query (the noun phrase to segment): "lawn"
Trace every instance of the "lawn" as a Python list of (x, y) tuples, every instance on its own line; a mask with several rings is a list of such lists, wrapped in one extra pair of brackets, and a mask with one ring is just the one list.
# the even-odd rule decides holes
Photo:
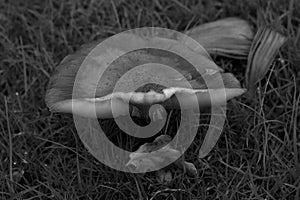
[[(0, 199), (154, 199), (295, 199), (300, 199), (300, 111), (299, 107), (300, 95), (300, 2), (296, 0), (246, 0), (242, 1), (226, 0), (211, 0), (207, 1), (189, 0), (97, 0), (29, 0), (0, 0), (0, 184)], [(138, 27), (153, 26), (183, 31), (203, 23), (231, 16), (237, 16), (247, 20), (251, 23), (253, 30), (264, 24), (269, 25), (287, 36), (288, 40), (279, 53), (266, 76), (259, 84), (259, 90), (252, 96), (247, 94), (230, 101), (227, 106), (227, 117), (220, 140), (208, 156), (202, 159), (197, 159), (198, 150), (203, 138), (204, 129), (200, 127), (194, 142), (185, 154), (185, 158), (194, 163), (198, 171), (198, 177), (189, 177), (180, 170), (172, 169), (173, 179), (169, 184), (162, 184), (153, 172), (144, 174), (133, 174), (117, 171), (106, 166), (95, 159), (84, 146), (78, 137), (71, 115), (65, 114), (50, 113), (44, 101), (48, 81), (57, 64), (67, 55), (73, 52), (86, 42), (108, 37), (125, 30)], [(245, 86), (246, 60), (230, 59), (223, 57), (213, 57), (216, 63), (226, 71), (232, 72)], [(118, 134), (118, 130), (113, 130), (114, 122), (107, 120), (100, 122), (112, 133)], [(176, 112), (174, 118), (167, 131), (172, 132), (176, 124)]]

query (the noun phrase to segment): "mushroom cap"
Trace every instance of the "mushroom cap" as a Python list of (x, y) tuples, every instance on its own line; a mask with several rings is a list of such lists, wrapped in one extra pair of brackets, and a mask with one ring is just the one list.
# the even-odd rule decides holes
[[(238, 80), (230, 73), (224, 73), (222, 69), (215, 64), (204, 48), (193, 49), (185, 48), (185, 55), (192, 58), (196, 66), (184, 58), (169, 51), (151, 48), (143, 48), (124, 53), (119, 49), (114, 46), (107, 48), (106, 52), (98, 54), (94, 53), (97, 48), (100, 41), (96, 41), (82, 46), (74, 53), (65, 57), (56, 68), (50, 79), (46, 94), (46, 103), (51, 111), (71, 113), (86, 117), (108, 118), (117, 117), (113, 115), (112, 106), (112, 100), (116, 100), (114, 104), (114, 108), (119, 116), (128, 114), (128, 107), (126, 101), (131, 105), (141, 107), (147, 107), (158, 103), (170, 109), (179, 109), (180, 105), (176, 97), (180, 96), (182, 101), (187, 105), (193, 104), (191, 96), (196, 95), (198, 103), (197, 106), (204, 107), (214, 104), (224, 104), (228, 100), (244, 93), (246, 91), (241, 88)], [(163, 45), (169, 45), (169, 49), (182, 47), (182, 44), (176, 40), (161, 38), (156, 38), (157, 42)], [(104, 68), (105, 59), (114, 54), (121, 55), (110, 63), (109, 67)], [(155, 62), (169, 67), (173, 69), (174, 73), (160, 66), (156, 66)], [(140, 85), (143, 81), (143, 77), (147, 77), (152, 83)], [(158, 84), (161, 78), (167, 80), (167, 86)], [(128, 33), (128, 40), (135, 39), (131, 42), (136, 42), (136, 38)], [(145, 66), (139, 70), (131, 72), (136, 66)], [(86, 62), (87, 59), (96, 60), (96, 62)], [(135, 90), (132, 89), (132, 85), (138, 85)], [(146, 41), (142, 38), (138, 38), (142, 42)], [(186, 85), (190, 83), (190, 88)], [(116, 86), (120, 88), (115, 90)], [(121, 85), (119, 82), (121, 78)]]

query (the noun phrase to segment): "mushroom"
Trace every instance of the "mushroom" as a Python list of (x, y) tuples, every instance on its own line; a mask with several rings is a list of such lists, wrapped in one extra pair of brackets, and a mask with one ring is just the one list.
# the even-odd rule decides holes
[[(198, 46), (186, 47), (179, 38), (168, 38), (157, 36), (149, 40), (126, 32), (121, 40), (114, 41), (113, 45), (104, 41), (99, 45), (100, 41), (93, 42), (82, 46), (74, 53), (65, 57), (56, 68), (50, 79), (45, 98), (46, 104), (52, 112), (71, 113), (82, 117), (106, 119), (137, 114), (147, 115), (153, 106), (158, 104), (167, 109), (188, 109), (209, 107), (213, 105), (223, 105), (229, 100), (243, 94), (246, 90), (241, 87), (239, 82), (232, 73), (225, 73), (223, 69), (216, 65), (205, 49)], [(204, 143), (205, 151), (202, 156), (206, 155), (220, 135), (206, 135)], [(160, 118), (161, 112), (161, 106), (150, 115), (151, 119)], [(127, 52), (122, 48), (127, 45), (131, 45), (135, 47), (148, 46)], [(207, 41), (212, 53), (220, 52)], [(138, 70), (133, 70), (138, 66), (143, 66)], [(150, 48), (154, 45), (162, 48)], [(195, 37), (198, 42), (202, 39)], [(165, 46), (169, 51), (164, 50)]]
[[(176, 97), (179, 95), (186, 106), (190, 106), (193, 94), (197, 96), (199, 107), (207, 107), (212, 104), (217, 105), (225, 104), (227, 100), (234, 98), (244, 93), (246, 89), (242, 89), (238, 80), (230, 73), (226, 73), (219, 67), (214, 62), (204, 49), (193, 50), (186, 48), (183, 53), (193, 58), (194, 66), (185, 59), (174, 53), (152, 48), (147, 48), (135, 50), (125, 54), (120, 49), (113, 47), (109, 48), (103, 55), (90, 55), (99, 43), (95, 42), (83, 46), (75, 53), (64, 58), (51, 77), (46, 95), (46, 103), (52, 112), (60, 112), (71, 113), (86, 117), (95, 117), (104, 119), (116, 117), (128, 114), (128, 108), (126, 102), (142, 111), (148, 109), (155, 104), (160, 104), (168, 109), (181, 109)], [(156, 38), (161, 45), (169, 45), (171, 49), (181, 48), (181, 44), (175, 40)], [(121, 55), (118, 59), (114, 60), (107, 69), (102, 69), (104, 61), (113, 54)], [(128, 34), (126, 40), (142, 40), (144, 43), (144, 39)], [(143, 76), (150, 78), (152, 83), (141, 85)], [(145, 66), (139, 70), (129, 73), (131, 69), (141, 65)], [(171, 67), (174, 72), (167, 70), (156, 63)], [(164, 79), (169, 86), (155, 84)], [(121, 78), (123, 80), (118, 84), (122, 89), (115, 90), (116, 85)], [(134, 91), (131, 91), (132, 85), (141, 86)], [(94, 64), (88, 63), (96, 59), (98, 60)], [(89, 62), (84, 62), (89, 55)], [(114, 106), (110, 105), (114, 99)], [(190, 86), (192, 87), (187, 87), (187, 81)], [(114, 109), (114, 116), (112, 108)]]

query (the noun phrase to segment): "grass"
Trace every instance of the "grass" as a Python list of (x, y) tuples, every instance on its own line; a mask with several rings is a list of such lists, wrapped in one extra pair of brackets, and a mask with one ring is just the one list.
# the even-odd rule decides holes
[[(300, 118), (299, 99), (300, 72), (299, 67), (300, 22), (299, 5), (296, 1), (277, 0), (253, 1), (214, 0), (208, 1), (185, 0), (153, 1), (127, 0), (98, 1), (88, 0), (48, 0), (44, 1), (0, 0), (0, 139), (0, 199), (186, 199), (300, 199), (300, 155), (299, 122)], [(283, 48), (278, 58), (273, 64), (265, 79), (261, 81), (259, 91), (255, 97), (251, 98), (246, 95), (231, 101), (228, 105), (227, 120), (221, 138), (210, 155), (201, 160), (196, 160), (197, 152), (202, 137), (200, 132), (185, 156), (189, 160), (193, 160), (199, 172), (199, 178), (191, 178), (175, 168), (173, 181), (167, 185), (161, 184), (152, 173), (141, 175), (127, 174), (113, 170), (98, 162), (84, 147), (77, 134), (70, 115), (56, 114), (50, 113), (44, 103), (45, 90), (52, 71), (63, 57), (73, 52), (83, 43), (100, 38), (105, 38), (126, 29), (147, 26), (158, 26), (183, 31), (199, 24), (230, 16), (239, 16), (250, 21), (255, 30), (260, 24), (268, 24), (283, 32), (289, 39), (288, 45)], [(217, 63), (226, 70), (235, 74), (244, 85), (245, 61), (215, 58)]]

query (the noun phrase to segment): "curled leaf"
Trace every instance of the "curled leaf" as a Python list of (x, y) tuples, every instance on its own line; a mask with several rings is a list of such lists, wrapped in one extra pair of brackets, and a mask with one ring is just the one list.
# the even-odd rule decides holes
[(247, 68), (246, 73), (246, 83), (249, 90), (252, 91), (256, 83), (262, 79), (266, 74), (272, 63), (281, 46), (285, 43), (286, 37), (278, 32), (267, 27), (260, 27), (257, 32), (255, 36), (249, 52)]
[(174, 161), (178, 159), (181, 155), (181, 154), (178, 150), (174, 149), (168, 144), (171, 138), (170, 137), (166, 135), (162, 135), (162, 136), (157, 137), (153, 143), (147, 143), (141, 146), (140, 147), (137, 151), (130, 154), (130, 159), (128, 163), (126, 165), (128, 166), (133, 165), (135, 168), (135, 172), (141, 173), (145, 173), (151, 171), (158, 170), (166, 166), (170, 161)]

